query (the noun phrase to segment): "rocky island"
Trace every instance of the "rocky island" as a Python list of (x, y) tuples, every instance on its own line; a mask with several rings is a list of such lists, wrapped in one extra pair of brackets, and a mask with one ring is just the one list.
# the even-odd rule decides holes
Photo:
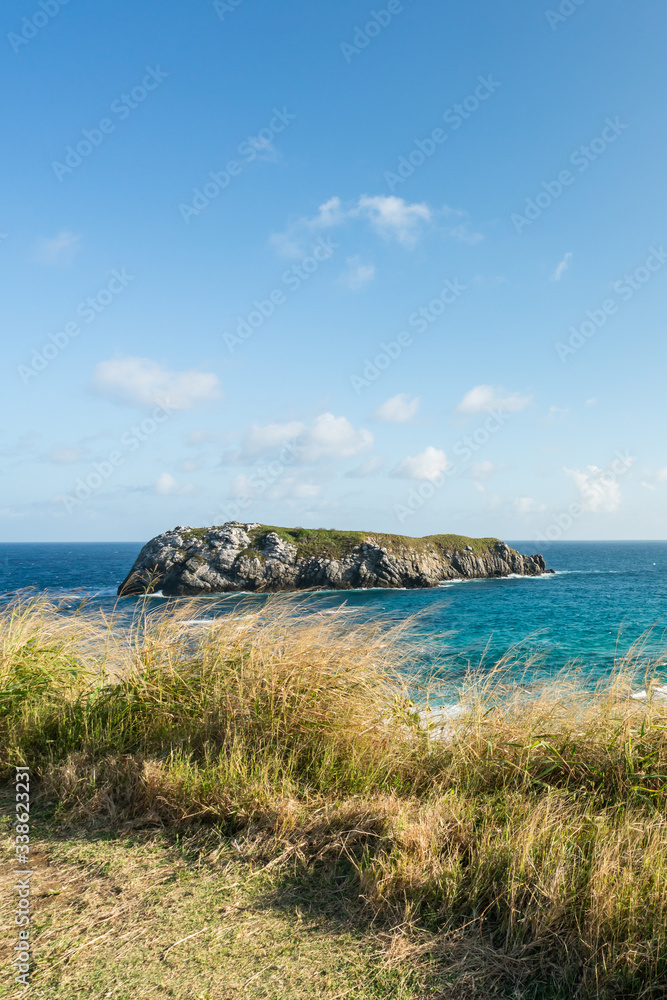
[(501, 577), (512, 575), (537, 576), (549, 572), (541, 555), (524, 556), (497, 538), (474, 539), (456, 535), (433, 535), (417, 538), (381, 533), (278, 527), (232, 521), (216, 527), (198, 528), (180, 526), (156, 536), (142, 548), (129, 573), (118, 589), (119, 596), (150, 594), (159, 591), (170, 597), (242, 591), (265, 592), (323, 589), (383, 588), (430, 588), (448, 580)]

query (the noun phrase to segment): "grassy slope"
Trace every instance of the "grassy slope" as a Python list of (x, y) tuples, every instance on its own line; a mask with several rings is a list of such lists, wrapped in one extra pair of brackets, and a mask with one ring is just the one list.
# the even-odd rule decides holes
[[(120, 831), (113, 835), (76, 828), (64, 832), (43, 807), (33, 814), (34, 930), (38, 944), (38, 961), (31, 988), (20, 994), (27, 1000), (70, 1000), (90, 996), (129, 1000), (154, 1000), (157, 996), (203, 1000), (310, 1000), (314, 997), (354, 996), (364, 1000), (420, 1000), (432, 975), (424, 961), (411, 969), (402, 963), (381, 965), (385, 950), (382, 941), (348, 912), (338, 890), (344, 868), (300, 885), (242, 855), (229, 839), (215, 835), (179, 837), (168, 831)], [(6, 971), (13, 940), (11, 931), (0, 939), (0, 958)], [(7, 797), (2, 840), (6, 857), (11, 851), (7, 816), (13, 804)], [(0, 983), (0, 997), (14, 997), (18, 994), (7, 981)], [(10, 870), (8, 861), (0, 869)]]
[[(52, 868), (38, 871), (36, 970), (30, 997), (81, 996), (92, 982), (99, 996), (149, 998), (163, 985), (173, 997), (339, 997), (449, 997), (452, 979), (464, 996), (656, 998), (667, 994), (667, 710), (629, 700), (623, 679), (591, 698), (571, 678), (529, 699), (521, 686), (509, 696), (504, 675), (468, 692), (468, 710), (443, 732), (423, 727), (391, 672), (398, 651), (393, 633), (314, 617), (294, 618), (298, 604), (283, 599), (250, 616), (244, 609), (205, 629), (190, 623), (202, 613), (196, 600), (140, 621), (132, 639), (84, 613), (73, 620), (39, 604), (0, 618), (0, 765), (6, 777), (17, 762), (30, 764), (42, 804), (32, 820), (38, 847)], [(201, 948), (194, 937), (164, 955), (166, 947), (203, 928)], [(108, 683), (98, 684), (102, 663)]]
[[(423, 552), (433, 550), (444, 553), (471, 547), (475, 556), (491, 550), (498, 540), (494, 538), (473, 538), (451, 534), (433, 535), (420, 538), (391, 534), (356, 531), (350, 532), (322, 529), (287, 528), (275, 526), (262, 525), (250, 532), (252, 543), (249, 553), (256, 549), (258, 543), (270, 532), (274, 532), (287, 542), (296, 545), (298, 557), (322, 556), (333, 559), (350, 554), (370, 537), (393, 554), (401, 555), (408, 551)], [(203, 538), (210, 529), (190, 529), (189, 536)]]

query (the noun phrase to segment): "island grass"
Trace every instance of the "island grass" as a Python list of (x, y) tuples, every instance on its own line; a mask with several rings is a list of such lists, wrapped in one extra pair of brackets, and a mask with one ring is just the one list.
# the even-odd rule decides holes
[[(639, 674), (651, 693), (652, 669), (636, 647), (607, 684), (592, 693), (574, 671), (538, 688), (516, 684), (507, 661), (466, 683), (462, 714), (454, 719), (416, 711), (403, 679), (409, 667), (401, 631), (306, 612), (297, 600), (281, 598), (256, 611), (240, 608), (211, 625), (193, 621), (204, 605), (196, 599), (157, 613), (139, 614), (132, 629), (85, 610), (71, 618), (40, 600), (7, 609), (0, 621), (0, 766), (7, 779), (16, 763), (30, 765), (38, 788), (45, 852), (63, 850), (67, 864), (86, 841), (91, 862), (141, 834), (143, 844), (161, 845), (160, 865), (170, 865), (174, 846), (187, 840), (192, 878), (229, 887), (238, 882), (251, 907), (259, 906), (255, 876), (264, 889), (261, 904), (287, 935), (299, 912), (324, 921), (314, 939), (322, 962), (339, 933), (359, 935), (369, 996), (662, 997), (667, 991), (667, 712), (656, 698), (642, 704), (627, 697)], [(49, 981), (49, 935), (37, 943), (33, 991)], [(311, 985), (293, 996), (334, 996)], [(209, 929), (224, 936), (227, 917), (218, 916)], [(385, 983), (370, 974), (379, 965), (392, 973)], [(110, 960), (119, 948), (110, 936), (103, 947)], [(63, 929), (59, 947), (72, 950), (74, 942)], [(254, 974), (257, 956), (249, 949), (247, 978)], [(238, 988), (230, 996), (271, 995)], [(94, 961), (83, 949), (72, 963)], [(403, 992), (380, 992), (400, 981)]]
[(287, 542), (296, 545), (298, 558), (318, 557), (337, 559), (351, 555), (365, 542), (370, 540), (383, 547), (392, 555), (404, 556), (412, 551), (421, 554), (431, 551), (440, 556), (470, 548), (475, 556), (479, 556), (493, 549), (500, 541), (495, 538), (471, 538), (454, 534), (433, 535), (420, 538), (386, 533), (354, 531), (349, 532), (325, 529), (286, 528), (262, 525), (249, 531), (253, 549), (257, 549), (267, 534), (274, 533)]
[[(249, 530), (251, 544), (243, 553), (252, 557), (262, 557), (262, 543), (269, 533), (275, 534), (284, 541), (296, 546), (298, 559), (311, 558), (339, 559), (351, 555), (365, 543), (370, 540), (386, 548), (391, 555), (401, 556), (414, 552), (421, 554), (431, 551), (440, 556), (469, 548), (476, 557), (493, 550), (500, 540), (494, 538), (474, 538), (453, 534), (430, 535), (422, 538), (374, 532), (352, 531), (340, 531), (331, 529), (287, 528), (278, 526), (260, 525)], [(213, 528), (188, 528), (184, 533), (184, 537), (203, 541)]]

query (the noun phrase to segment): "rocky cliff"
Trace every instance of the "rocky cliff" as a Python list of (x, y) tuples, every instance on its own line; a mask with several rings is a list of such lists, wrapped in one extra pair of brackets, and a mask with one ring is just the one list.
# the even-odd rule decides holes
[(237, 591), (290, 591), (320, 588), (335, 589), (383, 587), (390, 588), (428, 588), (451, 579), (500, 577), (512, 574), (534, 576), (549, 572), (541, 555), (523, 556), (496, 538), (473, 539), (452, 535), (436, 535), (417, 538), (374, 533), (282, 528), (232, 521), (218, 527), (199, 529), (180, 526), (155, 537), (144, 546), (118, 591), (120, 596), (160, 592), (166, 595), (189, 595)]

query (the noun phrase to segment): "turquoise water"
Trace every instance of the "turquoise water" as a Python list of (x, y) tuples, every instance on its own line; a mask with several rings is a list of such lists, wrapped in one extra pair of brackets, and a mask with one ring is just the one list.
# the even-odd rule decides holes
[[(561, 542), (536, 547), (535, 543), (510, 542), (518, 550), (529, 555), (540, 547), (549, 567), (557, 572), (546, 577), (454, 582), (430, 590), (408, 591), (375, 590), (301, 594), (301, 603), (313, 610), (355, 616), (349, 620), (372, 618), (395, 622), (417, 614), (418, 618), (410, 633), (411, 658), (416, 668), (427, 673), (435, 668), (445, 681), (457, 682), (470, 664), (491, 663), (517, 644), (522, 654), (540, 654), (536, 672), (551, 672), (576, 659), (595, 679), (610, 672), (616, 656), (626, 651), (645, 631), (654, 628), (646, 650), (657, 657), (667, 652), (664, 630), (667, 623), (667, 542), (654, 542)], [(37, 544), (0, 544), (0, 594), (31, 587), (61, 598), (73, 592), (109, 609), (116, 604), (115, 591), (141, 547), (136, 543)], [(201, 617), (211, 618), (225, 613), (240, 600), (262, 603), (265, 596), (201, 599)], [(129, 612), (136, 608), (138, 598), (123, 598), (119, 606)], [(154, 606), (164, 606), (166, 599), (152, 598)]]

